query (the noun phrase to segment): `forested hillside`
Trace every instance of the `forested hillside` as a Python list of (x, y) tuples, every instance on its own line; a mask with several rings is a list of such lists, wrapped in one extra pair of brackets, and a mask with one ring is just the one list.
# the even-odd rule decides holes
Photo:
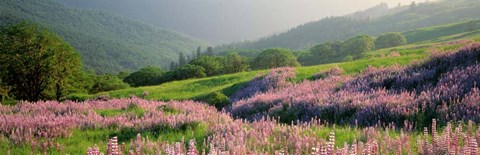
[(150, 65), (165, 67), (173, 60), (177, 57), (180, 52), (189, 53), (198, 47), (207, 45), (207, 43), (182, 34), (166, 30), (126, 18), (99, 11), (71, 8), (50, 0), (0, 0), (0, 26), (19, 22), (24, 20), (35, 23), (47, 28), (56, 33), (74, 47), (76, 51), (80, 52), (86, 69), (93, 70), (98, 73), (111, 73), (128, 70), (132, 71)]
[[(473, 20), (479, 18), (480, 10), (480, 0), (459, 0), (453, 1), (441, 0), (441, 1), (418, 3), (413, 3), (408, 6), (399, 6), (392, 8), (388, 11), (383, 10), (384, 6), (380, 5), (371, 9), (362, 12), (358, 12), (354, 14), (340, 17), (333, 17), (325, 18), (321, 20), (301, 25), (286, 32), (268, 37), (252, 42), (245, 42), (228, 45), (222, 48), (247, 48), (252, 49), (276, 47), (299, 49), (310, 47), (319, 43), (335, 40), (344, 40), (352, 36), (359, 34), (378, 35), (387, 32), (401, 32), (423, 27)], [(379, 16), (378, 13), (384, 13), (384, 16)]]
[[(273, 34), (285, 31), (295, 26), (311, 21), (315, 21), (327, 16), (348, 14), (380, 3), (380, 1), (372, 0), (365, 0), (360, 2), (356, 0), (329, 1), (321, 0), (226, 0), (119, 0), (54, 0), (73, 7), (88, 8), (102, 10), (139, 20), (161, 27), (184, 33), (199, 38), (209, 41), (210, 43), (217, 44), (229, 43), (234, 41), (258, 39)], [(397, 2), (409, 2), (413, 0), (381, 0), (395, 6)], [(382, 10), (372, 10), (374, 13)]]

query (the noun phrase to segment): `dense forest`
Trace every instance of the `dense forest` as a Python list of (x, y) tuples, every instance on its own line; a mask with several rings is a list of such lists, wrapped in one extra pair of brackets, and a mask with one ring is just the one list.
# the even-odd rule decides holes
[(225, 45), (218, 49), (227, 48), (234, 48), (261, 49), (273, 47), (279, 47), (295, 49), (301, 49), (313, 46), (317, 44), (333, 40), (344, 40), (352, 36), (360, 34), (377, 35), (387, 32), (402, 32), (418, 28), (477, 19), (480, 12), (480, 0), (457, 0), (453, 1), (442, 0), (432, 2), (412, 3), (407, 6), (397, 6), (386, 12), (384, 5), (379, 5), (371, 9), (345, 16), (333, 17), (328, 17), (321, 20), (308, 23), (298, 26), (286, 32), (266, 37), (257, 41), (249, 41)]
[(0, 0), (0, 25), (7, 25), (25, 20), (36, 23), (49, 29), (64, 39), (80, 53), (86, 69), (95, 71), (97, 73), (116, 73), (122, 71), (133, 71), (151, 65), (166, 68), (171, 60), (175, 59), (178, 53), (192, 50), (199, 46), (208, 45), (204, 42), (179, 33), (166, 30), (130, 19), (99, 11), (66, 7), (62, 4), (49, 0)]

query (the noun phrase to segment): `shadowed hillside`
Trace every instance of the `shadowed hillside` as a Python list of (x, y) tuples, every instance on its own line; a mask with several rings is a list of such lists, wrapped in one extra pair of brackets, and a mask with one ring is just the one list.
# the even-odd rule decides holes
[(189, 53), (199, 46), (205, 46), (206, 43), (182, 34), (166, 30), (126, 18), (99, 11), (76, 9), (66, 7), (59, 3), (48, 0), (0, 0), (0, 25), (4, 25), (18, 22), (24, 20), (39, 24), (47, 28), (56, 33), (64, 39), (75, 48), (75, 50), (81, 53), (85, 68), (89, 70), (93, 70), (98, 73), (112, 73), (127, 70), (135, 70), (150, 65), (158, 66), (166, 68), (171, 61), (177, 58), (179, 52)]

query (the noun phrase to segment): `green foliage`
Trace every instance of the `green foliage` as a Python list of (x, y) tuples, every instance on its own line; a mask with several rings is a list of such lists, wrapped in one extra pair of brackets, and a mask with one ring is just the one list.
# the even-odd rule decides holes
[(123, 80), (130, 75), (130, 73), (125, 71), (121, 71), (123, 72), (119, 72), (117, 75), (118, 78), (122, 80)]
[(182, 113), (182, 111), (174, 108), (167, 105), (163, 105), (158, 107), (157, 106), (157, 110), (163, 111), (165, 114), (172, 115), (176, 115)]
[(82, 102), (88, 100), (86, 99), (90, 99), (94, 97), (93, 96), (85, 93), (73, 93), (68, 95), (64, 98), (67, 100), (74, 101)]
[(375, 43), (376, 48), (378, 49), (394, 47), (403, 45), (407, 44), (407, 39), (400, 33), (393, 32), (391, 33), (387, 33), (383, 34), (376, 38)]
[(6, 101), (6, 99), (10, 98), (9, 97), (9, 94), (11, 89), (8, 85), (7, 87), (5, 83), (4, 85), (2, 81), (0, 77), (0, 95), (1, 99), (0, 102), (2, 103)]
[(168, 74), (167, 75), (168, 78), (165, 78), (169, 81), (172, 81), (167, 79), (171, 79), (176, 80), (181, 80), (193, 78), (201, 78), (206, 77), (205, 69), (203, 67), (195, 65), (188, 64), (183, 66), (182, 66), (173, 71)]
[(191, 61), (189, 64), (203, 67), (205, 70), (206, 77), (207, 76), (211, 76), (223, 74), (225, 65), (226, 62), (224, 57), (216, 56), (202, 56), (198, 58)]
[(182, 51), (181, 53), (180, 51), (179, 55), (179, 59), (178, 64), (181, 66), (187, 64), (187, 60)]
[[(258, 70), (253, 71), (210, 77), (206, 78), (167, 82), (160, 85), (155, 86), (132, 88), (107, 92), (112, 98), (126, 98), (132, 95), (140, 96), (145, 91), (149, 92), (147, 99), (162, 100), (186, 100), (197, 99), (215, 92), (221, 92), (227, 96), (231, 95), (254, 77), (267, 73), (267, 70)], [(442, 50), (449, 50), (460, 47), (459, 45), (451, 46), (443, 46), (443, 44), (438, 44), (438, 39), (430, 42), (422, 44), (414, 44), (397, 47), (393, 49), (385, 49), (374, 51), (364, 53), (365, 58), (354, 60), (352, 56), (346, 55), (339, 57), (339, 59), (345, 58), (354, 61), (326, 64), (313, 66), (299, 67), (297, 69), (297, 78), (293, 80), (296, 82), (300, 82), (311, 77), (315, 74), (336, 67), (342, 68), (345, 74), (349, 75), (358, 73), (370, 66), (378, 67), (396, 65), (394, 64), (403, 65), (409, 64), (413, 61), (421, 60), (428, 57), (427, 51), (432, 48), (439, 48)], [(467, 36), (459, 34), (460, 36), (456, 35), (445, 37), (440, 41), (448, 41), (462, 39), (472, 39), (480, 42), (479, 34), (467, 35)], [(398, 57), (382, 57), (381, 55), (387, 54), (390, 52), (397, 52), (402, 55)], [(98, 95), (91, 95), (87, 98), (94, 98)], [(308, 52), (300, 52), (303, 53), (310, 53)]]
[(207, 53), (205, 53), (209, 56), (213, 56), (214, 54), (214, 52), (213, 47), (207, 47)]
[(171, 60), (177, 60), (177, 53), (182, 52), (186, 53), (200, 46), (206, 46), (206, 43), (185, 35), (179, 33), (166, 30), (123, 17), (116, 16), (108, 13), (93, 10), (70, 8), (52, 0), (2, 0), (0, 3), (0, 27), (6, 24), (15, 23), (22, 20), (27, 20), (48, 28), (60, 36), (80, 53), (84, 65), (87, 70), (93, 70), (98, 74), (137, 70), (143, 67), (152, 65), (162, 67), (167, 67)]
[(353, 56), (351, 55), (347, 55), (341, 59), (343, 60), (341, 61), (346, 62), (354, 60)]
[[(194, 123), (183, 124), (182, 127), (177, 129), (161, 124), (147, 130), (137, 130), (130, 128), (115, 129), (113, 128), (89, 129), (85, 130), (81, 129), (73, 129), (72, 133), (69, 137), (59, 138), (55, 141), (62, 145), (62, 149), (49, 149), (47, 154), (52, 155), (79, 154), (84, 154), (88, 148), (96, 145), (100, 148), (101, 152), (106, 152), (107, 144), (105, 140), (115, 136), (119, 137), (120, 143), (125, 142), (127, 148), (132, 147), (130, 139), (131, 141), (139, 132), (143, 138), (147, 137), (153, 141), (160, 141), (168, 143), (180, 142), (183, 139), (197, 139), (199, 144), (198, 148), (202, 148), (202, 140), (208, 136), (208, 127), (203, 123), (198, 123), (194, 122)], [(7, 140), (0, 143), (0, 150), (5, 151), (10, 150), (12, 154), (42, 154), (42, 149), (38, 149), (38, 144), (35, 148), (30, 145), (17, 145)], [(128, 150), (124, 150), (123, 154), (128, 154)]]
[(173, 62), (172, 63), (171, 71), (164, 73), (161, 69), (147, 68), (141, 70), (133, 73), (123, 80), (133, 86), (142, 86), (155, 85), (171, 81), (188, 79), (193, 78), (200, 78), (210, 76), (214, 76), (224, 74), (241, 72), (248, 69), (248, 64), (246, 58), (242, 57), (236, 53), (232, 53), (227, 56), (212, 56), (204, 55), (198, 58), (191, 60), (189, 64), (178, 67), (178, 68), (173, 66), (177, 65)]
[(200, 101), (206, 102), (207, 103), (211, 105), (216, 107), (217, 109), (221, 109), (225, 107), (230, 104), (229, 97), (220, 92), (216, 91), (218, 92), (214, 92), (201, 98)]
[(352, 38), (344, 42), (344, 47), (343, 51), (347, 53), (349, 53), (355, 58), (353, 59), (357, 59), (361, 58), (363, 53), (371, 51), (375, 49), (375, 44), (373, 38), (369, 37), (371, 36), (363, 35), (359, 35), (359, 36)]
[(118, 109), (120, 110), (114, 109), (107, 109), (95, 110), (95, 112), (99, 115), (103, 117), (112, 117), (122, 115), (129, 115), (141, 117), (145, 114), (145, 112), (142, 108), (138, 107), (135, 103), (131, 103), (127, 108), (123, 109)]
[(153, 85), (160, 84), (160, 81), (165, 71), (160, 68), (151, 66), (149, 67), (147, 67), (143, 68), (136, 72), (131, 73), (131, 74), (124, 79), (124, 83), (125, 82), (135, 87)]
[[(255, 77), (267, 73), (267, 70), (261, 70), (257, 71), (254, 71), (225, 75), (211, 77), (199, 79), (193, 79), (178, 81), (167, 82), (160, 85), (155, 86), (132, 88), (107, 92), (112, 98), (126, 98), (135, 95), (137, 96), (147, 90), (150, 94), (146, 99), (163, 100), (188, 100), (195, 99), (200, 100), (204, 97), (215, 92), (221, 92), (226, 95), (231, 95), (244, 85), (246, 83)], [(322, 71), (325, 71), (335, 67), (340, 67), (347, 75), (358, 73), (370, 66), (380, 67), (381, 66), (389, 66), (397, 64), (402, 65), (408, 64), (415, 60), (420, 60), (427, 57), (427, 55), (424, 51), (431, 46), (416, 47), (412, 49), (408, 46), (397, 47), (396, 51), (402, 53), (400, 57), (394, 57), (382, 58), (379, 56), (382, 51), (376, 51), (368, 52), (367, 55), (376, 55), (373, 57), (366, 57), (361, 59), (348, 62), (302, 67), (297, 68), (297, 78), (293, 80), (296, 82), (300, 82)], [(89, 98), (93, 98), (96, 96), (92, 96)]]
[(248, 63), (246, 58), (241, 56), (237, 53), (231, 53), (226, 56), (202, 56), (195, 59), (190, 62), (189, 64), (203, 67), (207, 76), (213, 76), (223, 74), (235, 73), (245, 71), (248, 69)]
[(288, 66), (295, 67), (300, 66), (295, 55), (289, 50), (287, 49), (273, 48), (275, 49), (269, 49), (264, 51), (257, 56), (252, 65), (253, 68), (258, 69), (266, 69), (282, 67)]
[[(231, 48), (225, 48), (227, 49), (223, 49), (222, 52), (218, 53), (220, 54), (218, 55), (227, 56), (231, 54), (236, 53), (243, 57), (245, 57), (249, 59), (253, 59), (257, 57), (262, 51), (263, 50), (257, 49), (249, 49)], [(221, 48), (223, 47), (218, 47)]]
[(310, 51), (313, 55), (314, 56), (320, 58), (326, 58), (331, 57), (337, 54), (342, 52), (342, 43), (337, 41), (338, 42), (329, 42), (322, 44), (317, 45), (311, 48)]
[(226, 57), (226, 61), (224, 63), (225, 69), (225, 73), (236, 73), (246, 71), (249, 67), (248, 62), (246, 58), (241, 56), (237, 53), (231, 53)]
[(304, 65), (312, 65), (332, 63), (339, 62), (343, 62), (361, 58), (362, 54), (370, 51), (374, 49), (374, 44), (372, 38), (366, 35), (360, 35), (349, 39), (344, 42), (339, 41), (323, 43), (315, 46), (311, 48), (308, 52), (302, 52), (298, 53), (300, 62)]
[(335, 42), (329, 42), (317, 45), (313, 47), (309, 50), (309, 54), (302, 55), (302, 64), (307, 65), (312, 65), (329, 63), (338, 61), (338, 57), (342, 57), (340, 56), (345, 54), (343, 50), (344, 46), (343, 42), (337, 41)]
[(76, 81), (79, 75), (83, 71), (81, 61), (79, 55), (74, 52), (73, 48), (53, 33), (34, 25), (24, 22), (3, 28), (0, 32), (0, 38), (3, 42), (0, 42), (0, 68), (0, 76), (5, 86), (10, 86), (12, 96), (18, 100), (37, 101), (43, 99), (59, 99), (70, 93), (79, 87)]
[(129, 85), (123, 82), (118, 76), (107, 74), (103, 75), (93, 75), (94, 83), (92, 87), (88, 92), (94, 94), (100, 92), (116, 90), (120, 89), (124, 89), (129, 87)]

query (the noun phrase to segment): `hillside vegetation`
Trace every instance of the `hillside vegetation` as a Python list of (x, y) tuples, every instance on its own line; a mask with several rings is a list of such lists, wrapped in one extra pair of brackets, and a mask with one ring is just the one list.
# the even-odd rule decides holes
[[(457, 49), (474, 41), (479, 41), (480, 37), (476, 34), (467, 35), (462, 33), (441, 38), (434, 41), (416, 44), (411, 44), (399, 47), (378, 50), (365, 53), (364, 58), (353, 61), (320, 65), (302, 67), (298, 67), (296, 71), (297, 76), (293, 81), (302, 82), (300, 81), (311, 79), (314, 74), (336, 67), (342, 68), (345, 74), (354, 74), (359, 73), (370, 66), (381, 67), (379, 66), (404, 65), (427, 58), (432, 50), (443, 51), (448, 51)], [(220, 92), (230, 96), (247, 82), (257, 76), (267, 73), (267, 70), (261, 70), (212, 77), (196, 79), (169, 82), (157, 86), (139, 87), (100, 93), (96, 95), (92, 95), (72, 94), (71, 98), (85, 99), (86, 98), (93, 98), (107, 94), (111, 97), (118, 98), (127, 98), (133, 96), (142, 96), (144, 92), (149, 92), (145, 99), (164, 100), (180, 100), (197, 99), (201, 100), (205, 97), (215, 92)], [(454, 41), (460, 37), (465, 40), (458, 41)], [(450, 42), (448, 43), (441, 43), (443, 42)]]
[[(87, 153), (96, 155), (105, 152), (109, 154), (197, 154), (238, 152), (242, 154), (268, 154), (272, 152), (294, 154), (371, 154), (442, 154), (446, 152), (460, 154), (477, 155), (479, 146), (477, 142), (480, 136), (474, 122), (478, 122), (480, 112), (477, 101), (480, 94), (474, 83), (480, 82), (480, 66), (478, 62), (480, 54), (480, 47), (475, 38), (439, 43), (432, 43), (409, 45), (366, 53), (365, 58), (356, 61), (310, 67), (296, 68), (291, 67), (274, 69), (264, 76), (264, 71), (240, 73), (208, 78), (173, 82), (153, 87), (142, 87), (131, 92), (107, 92), (113, 95), (126, 96), (133, 92), (162, 90), (152, 96), (148, 93), (143, 93), (140, 97), (161, 99), (162, 96), (172, 99), (188, 98), (193, 99), (211, 91), (232, 92), (240, 97), (236, 99), (230, 98), (234, 103), (221, 111), (201, 102), (185, 101), (173, 101), (165, 102), (141, 99), (137, 97), (126, 99), (109, 99), (101, 98), (84, 102), (58, 101), (23, 102), (13, 106), (0, 105), (1, 124), (0, 133), (4, 136), (0, 140), (0, 150), (17, 154), (40, 153), (48, 154)], [(391, 66), (376, 68), (371, 66)], [(253, 80), (254, 75), (262, 75)]]
[[(400, 32), (412, 30), (418, 28), (458, 22), (463, 22), (478, 19), (478, 14), (480, 14), (480, 0), (457, 0), (453, 1), (445, 0), (425, 3), (413, 3), (409, 6), (400, 6), (400, 8), (394, 8), (390, 11), (381, 11), (384, 13), (381, 17), (377, 12), (370, 12), (367, 10), (362, 16), (362, 12), (357, 12), (357, 16), (353, 15), (326, 18), (321, 20), (304, 24), (294, 28), (286, 32), (261, 39), (257, 41), (240, 43), (228, 45), (218, 48), (245, 48), (252, 49), (278, 47), (297, 49), (301, 49), (310, 47), (316, 44), (334, 40), (344, 40), (352, 36), (360, 34), (375, 35), (379, 35), (386, 32)], [(411, 43), (422, 40), (413, 39), (408, 41)], [(372, 18), (364, 18), (370, 14)]]
[(19, 22), (24, 20), (36, 23), (49, 29), (59, 35), (71, 45), (80, 53), (86, 69), (93, 70), (98, 73), (114, 73), (122, 71), (133, 71), (151, 65), (167, 68), (168, 64), (177, 57), (180, 52), (189, 53), (198, 47), (208, 45), (204, 42), (179, 33), (166, 30), (126, 18), (99, 11), (82, 9), (77, 9), (66, 7), (60, 3), (49, 0), (0, 0), (0, 26), (8, 25)]
[[(168, 41), (197, 40), (130, 20), (90, 10), (79, 10), (66, 7), (48, 0), (21, 0), (12, 2), (0, 0), (0, 21), (5, 21), (0, 24), (0, 154), (81, 154), (94, 155), (147, 154), (185, 155), (274, 154), (350, 155), (407, 154), (436, 155), (449, 154), (480, 155), (480, 129), (480, 20), (460, 22), (449, 18), (454, 16), (460, 20), (468, 18), (477, 0), (461, 0), (450, 3), (444, 1), (403, 6), (390, 10), (383, 4), (363, 12), (348, 15), (344, 19), (364, 22), (341, 35), (358, 32), (372, 32), (389, 31), (373, 36), (363, 34), (348, 36), (349, 39), (335, 40), (304, 47), (300, 50), (283, 48), (253, 49), (230, 49), (216, 52), (212, 46), (204, 50), (198, 46), (194, 52), (178, 52), (178, 62), (168, 60), (155, 49), (168, 47), (173, 55), (180, 45)], [(100, 65), (111, 64), (114, 68), (89, 66), (100, 73), (121, 70), (118, 74), (97, 74), (84, 70), (80, 54), (67, 41), (89, 42), (87, 56), (82, 59)], [(429, 25), (436, 22), (457, 21), (449, 24), (395, 32), (390, 30), (407, 23), (420, 27), (422, 20), (427, 20)], [(390, 21), (398, 25), (367, 27), (372, 23)], [(338, 31), (353, 25), (343, 25), (338, 29), (331, 25), (327, 27)], [(170, 69), (160, 68), (162, 63), (170, 63)], [(137, 66), (142, 69), (128, 73)], [(113, 46), (113, 51), (101, 53)], [(430, 9), (441, 9), (439, 14)]]

